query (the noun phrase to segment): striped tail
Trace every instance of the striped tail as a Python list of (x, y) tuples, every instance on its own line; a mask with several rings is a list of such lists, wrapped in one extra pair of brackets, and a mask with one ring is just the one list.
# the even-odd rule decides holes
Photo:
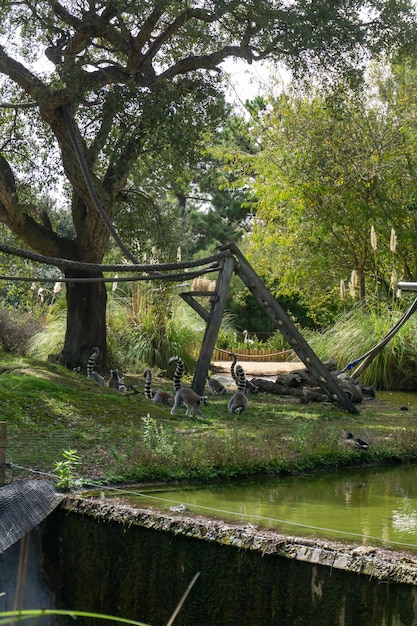
[(236, 368), (236, 381), (238, 389), (239, 392), (245, 393), (246, 389), (246, 378), (245, 373), (241, 365), (237, 365)]
[(87, 367), (86, 365), (87, 371), (87, 377), (90, 377), (89, 378), (93, 376), (93, 372), (96, 360), (99, 354), (99, 348), (97, 347), (92, 347), (92, 352), (87, 362)]
[(178, 356), (174, 356), (169, 359), (169, 364), (173, 362), (177, 363), (176, 364), (176, 368), (173, 377), (174, 387), (177, 392), (181, 387), (181, 379), (183, 375), (185, 367), (184, 364), (183, 360), (179, 357)]
[(235, 372), (235, 368), (238, 358), (236, 354), (230, 352), (229, 357), (230, 355), (233, 359), (231, 366), (231, 376), (234, 381), (237, 382), (237, 378)]
[(152, 373), (150, 369), (146, 369), (144, 372), (145, 383), (144, 386), (144, 393), (146, 397), (146, 398), (150, 399), (154, 398), (151, 390), (152, 380)]

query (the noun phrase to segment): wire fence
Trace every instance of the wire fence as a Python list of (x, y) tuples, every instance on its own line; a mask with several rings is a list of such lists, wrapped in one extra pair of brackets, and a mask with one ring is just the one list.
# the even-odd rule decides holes
[[(19, 426), (7, 424), (7, 439), (5, 427), (0, 432), (0, 472), (0, 483), (7, 484), (18, 478), (39, 477), (53, 476), (55, 463), (62, 460), (63, 451), (74, 448), (74, 438), (71, 432), (67, 431), (61, 434), (39, 436), (39, 429), (35, 431), (25, 428), (24, 437)], [(36, 466), (32, 461), (36, 457)]]

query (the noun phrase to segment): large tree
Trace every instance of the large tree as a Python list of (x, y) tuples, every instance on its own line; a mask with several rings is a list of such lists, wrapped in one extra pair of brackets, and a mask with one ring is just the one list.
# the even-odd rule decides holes
[[(295, 70), (313, 65), (340, 71), (357, 64), (359, 54), (406, 38), (412, 21), (412, 3), (350, 0), (301, 0), (296, 2), (255, 0), (244, 2), (233, 0), (206, 2), (199, 1), (87, 0), (11, 0), (0, 7), (0, 72), (4, 78), (2, 86), (2, 145), (0, 163), (0, 218), (29, 248), (43, 255), (100, 264), (109, 246), (111, 225), (127, 200), (130, 176), (150, 151), (159, 152), (166, 141), (177, 144), (179, 160), (198, 133), (202, 111), (211, 112), (221, 91), (219, 65), (230, 56), (251, 62), (273, 56)], [(92, 345), (98, 345), (105, 354), (106, 336), (105, 324), (106, 290), (102, 283), (69, 283), (67, 287), (68, 319), (62, 362), (71, 367), (86, 360)], [(64, 236), (55, 230), (52, 217), (36, 208), (30, 183), (40, 184), (38, 173), (51, 169), (42, 179), (52, 182), (59, 167), (53, 157), (56, 151), (69, 188), (74, 237)], [(89, 271), (65, 269), (66, 278), (101, 277), (99, 267)], [(24, 128), (22, 117), (30, 114), (33, 137)], [(38, 69), (43, 51), (50, 63), (50, 70)], [(82, 168), (77, 145), (86, 165)], [(103, 207), (105, 220), (97, 208)]]

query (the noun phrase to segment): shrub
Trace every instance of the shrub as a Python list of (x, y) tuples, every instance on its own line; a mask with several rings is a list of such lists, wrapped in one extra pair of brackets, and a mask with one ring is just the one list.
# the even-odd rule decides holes
[(0, 310), (0, 347), (5, 351), (20, 355), (24, 355), (28, 341), (42, 329), (42, 322), (40, 318), (33, 317), (33, 314), (13, 312), (3, 306)]

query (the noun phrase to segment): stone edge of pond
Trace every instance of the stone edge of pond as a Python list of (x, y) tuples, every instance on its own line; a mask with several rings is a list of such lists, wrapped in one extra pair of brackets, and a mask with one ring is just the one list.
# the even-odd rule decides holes
[(98, 520), (122, 524), (128, 527), (135, 525), (149, 529), (227, 545), (242, 549), (257, 551), (263, 555), (274, 555), (338, 569), (367, 576), (382, 582), (392, 582), (417, 585), (417, 556), (406, 552), (373, 546), (364, 546), (313, 538), (308, 538), (281, 534), (272, 530), (262, 529), (254, 526), (225, 522), (197, 515), (176, 513), (172, 514), (148, 508), (142, 509), (107, 501), (67, 495), (58, 507), (72, 513), (91, 516)]

